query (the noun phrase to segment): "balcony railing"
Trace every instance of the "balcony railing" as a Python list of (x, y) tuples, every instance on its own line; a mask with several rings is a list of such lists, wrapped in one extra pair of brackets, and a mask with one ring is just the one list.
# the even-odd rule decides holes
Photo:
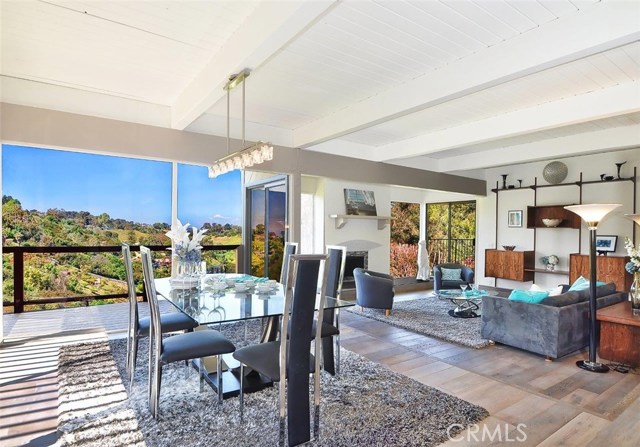
[(430, 261), (430, 265), (433, 265), (450, 262), (464, 265), (475, 268), (475, 239), (429, 239), (427, 245)]
[[(84, 302), (87, 306), (93, 300), (116, 299), (128, 298), (126, 293), (114, 294), (70, 296), (25, 299), (24, 280), (25, 254), (42, 254), (79, 253), (121, 253), (121, 246), (65, 246), (43, 247), (31, 247), (15, 246), (3, 247), (3, 255), (13, 254), (12, 264), (13, 270), (13, 301), (3, 302), (3, 307), (14, 307), (14, 313), (24, 312), (25, 306), (33, 305), (56, 304), (74, 302)], [(204, 245), (202, 251), (229, 251), (236, 250), (242, 245)], [(154, 252), (166, 252), (171, 246), (148, 246)], [(131, 252), (139, 251), (139, 246), (131, 245)], [(145, 297), (141, 292), (137, 295)]]

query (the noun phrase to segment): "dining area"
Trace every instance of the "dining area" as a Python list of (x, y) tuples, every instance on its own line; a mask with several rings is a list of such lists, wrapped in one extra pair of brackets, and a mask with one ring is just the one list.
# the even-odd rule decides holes
[[(286, 245), (281, 276), (278, 281), (241, 274), (199, 274), (186, 277), (154, 278), (152, 252), (142, 245), (140, 251), (145, 295), (149, 303), (150, 317), (139, 318), (130, 247), (124, 244), (122, 249), (130, 288), (130, 311), (127, 344), (127, 371), (130, 397), (143, 391), (144, 379), (137, 383), (140, 373), (135, 374), (136, 369), (144, 369), (146, 359), (137, 353), (141, 338), (149, 338), (147, 394), (150, 416), (161, 421), (165, 413), (177, 410), (170, 398), (164, 397), (163, 367), (183, 363), (185, 381), (193, 380), (191, 370), (198, 371), (200, 393), (213, 393), (212, 398), (221, 412), (226, 399), (239, 396), (238, 414), (240, 423), (252, 423), (244, 418), (244, 401), (246, 393), (259, 393), (277, 384), (277, 429), (279, 445), (298, 445), (318, 438), (322, 427), (320, 407), (322, 397), (321, 374), (332, 380), (339, 380), (339, 323), (340, 309), (353, 306), (353, 302), (339, 299), (347, 248), (331, 246), (324, 255), (296, 255), (297, 244)], [(159, 302), (169, 302), (177, 311), (161, 314)], [(314, 395), (310, 401), (310, 388)]]

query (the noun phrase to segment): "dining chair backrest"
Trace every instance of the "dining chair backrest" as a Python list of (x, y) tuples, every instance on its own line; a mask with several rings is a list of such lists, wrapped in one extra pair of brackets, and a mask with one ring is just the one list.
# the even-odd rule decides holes
[(160, 315), (157, 298), (153, 270), (152, 257), (151, 250), (144, 246), (140, 246), (140, 250), (142, 261), (142, 267), (145, 292), (149, 304), (150, 312), (150, 328), (149, 335), (150, 351), (152, 348), (156, 356), (161, 354), (162, 339), (161, 330)]
[[(327, 279), (326, 295), (333, 298), (340, 299), (346, 261), (346, 256), (347, 248), (344, 246), (326, 245), (326, 250), (328, 258), (327, 263), (327, 268), (328, 272)], [(330, 324), (333, 324), (335, 309), (331, 308), (324, 311), (324, 316), (323, 321)]]
[(138, 306), (135, 283), (133, 273), (132, 261), (130, 248), (128, 244), (124, 243), (122, 245), (122, 251), (124, 262), (126, 284), (127, 282), (129, 305), (129, 328), (130, 334), (135, 334), (138, 330), (138, 320), (139, 322)]
[(290, 256), (296, 254), (298, 246), (298, 242), (286, 242), (284, 246), (283, 253), (283, 260), (280, 278), (280, 283), (284, 285), (287, 278), (288, 273), (289, 269), (289, 262)]
[[(285, 402), (285, 387), (289, 398), (287, 400), (289, 408), (308, 409), (309, 358), (312, 339), (312, 329), (316, 305), (317, 284), (320, 277), (320, 288), (319, 301), (317, 309), (319, 314), (323, 312), (326, 299), (326, 286), (327, 280), (326, 255), (291, 255), (287, 275), (284, 306), (281, 329), (281, 337), (279, 358), (280, 370), (280, 383), (284, 384), (288, 376), (287, 387), (281, 386), (279, 394), (281, 404)], [(320, 345), (321, 325), (316, 325), (315, 344), (314, 384), (315, 390), (320, 390)], [(288, 411), (288, 422), (290, 427), (303, 426), (308, 423), (309, 411)], [(319, 393), (315, 393), (314, 402), (317, 409), (319, 406)], [(292, 396), (297, 396), (297, 403), (291, 400)], [(283, 417), (284, 405), (281, 405), (281, 417)], [(306, 388), (307, 392), (300, 392)]]
[(347, 250), (346, 246), (326, 245), (326, 251), (328, 258), (327, 262), (328, 266), (327, 268), (328, 272), (326, 295), (332, 297), (339, 299), (341, 293), (345, 267)]

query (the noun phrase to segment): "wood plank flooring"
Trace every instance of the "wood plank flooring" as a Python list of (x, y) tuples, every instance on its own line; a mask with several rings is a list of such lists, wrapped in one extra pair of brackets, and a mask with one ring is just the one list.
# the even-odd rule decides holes
[[(613, 371), (602, 375), (585, 372), (575, 367), (575, 360), (586, 358), (583, 352), (552, 362), (546, 362), (543, 357), (501, 345), (475, 350), (421, 335), (349, 312), (341, 312), (342, 346), (386, 367), (423, 383), (487, 408), (491, 414), (489, 418), (442, 445), (450, 446), (516, 445), (521, 446), (640, 446), (640, 375), (634, 373), (624, 374)], [(104, 327), (91, 330), (58, 333), (63, 327), (56, 326), (52, 334), (24, 337), (25, 329), (18, 332), (23, 338), (11, 338), (0, 350), (1, 369), (0, 374), (0, 444), (4, 447), (21, 445), (40, 446), (50, 445), (54, 442), (57, 417), (57, 351), (60, 345), (83, 339), (104, 339), (107, 333), (124, 329), (126, 309), (123, 305), (102, 306), (100, 313), (104, 314)], [(29, 315), (29, 322), (37, 325), (37, 317)], [(21, 327), (18, 320), (13, 328)]]
[(496, 345), (480, 350), (462, 347), (407, 331), (351, 313), (341, 313), (342, 341), (343, 346), (406, 376), (486, 408), (492, 414), (484, 422), (443, 445), (447, 446), (519, 445), (526, 446), (595, 445), (640, 446), (640, 376), (636, 373), (623, 374), (615, 371), (604, 374), (589, 373), (576, 367), (575, 361), (586, 357), (585, 351), (550, 363), (538, 355), (501, 345)]

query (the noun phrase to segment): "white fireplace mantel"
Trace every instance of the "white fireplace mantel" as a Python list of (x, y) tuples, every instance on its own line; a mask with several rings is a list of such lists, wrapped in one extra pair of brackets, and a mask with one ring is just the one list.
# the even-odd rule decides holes
[(331, 214), (330, 213), (329, 217), (335, 220), (335, 228), (340, 229), (344, 227), (346, 223), (350, 220), (377, 220), (378, 229), (381, 230), (385, 228), (390, 222), (391, 216), (375, 216), (353, 215)]

